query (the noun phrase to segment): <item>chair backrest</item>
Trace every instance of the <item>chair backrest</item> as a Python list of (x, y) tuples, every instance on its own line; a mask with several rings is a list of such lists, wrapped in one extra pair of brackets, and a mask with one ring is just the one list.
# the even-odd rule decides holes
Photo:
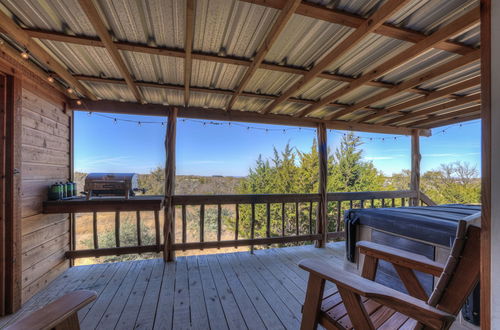
[(429, 298), (428, 303), (430, 305), (454, 315), (458, 314), (468, 296), (476, 286), (479, 280), (480, 266), (480, 228), (479, 223), (480, 215), (476, 214), (463, 220), (459, 221), (455, 240), (443, 272), (437, 283), (436, 287)]

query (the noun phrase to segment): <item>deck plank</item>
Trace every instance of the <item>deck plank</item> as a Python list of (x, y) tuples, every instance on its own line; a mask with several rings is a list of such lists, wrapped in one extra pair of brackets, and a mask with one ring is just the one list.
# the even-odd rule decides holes
[(217, 259), (210, 255), (208, 256), (202, 256), (198, 258), (205, 258), (208, 264), (222, 305), (227, 322), (230, 329), (247, 329), (247, 324), (246, 326), (245, 320), (227, 283), (218, 264)]
[(197, 257), (203, 289), (205, 302), (209, 319), (209, 324), (211, 329), (228, 329), (228, 325), (226, 321), (224, 313), (220, 299), (206, 259), (202, 256)]
[(265, 325), (269, 329), (285, 329), (282, 323), (262, 294), (252, 280), (250, 275), (244, 270), (238, 262), (234, 262), (233, 258), (228, 254), (223, 254), (218, 257), (222, 259), (225, 259), (225, 261), (232, 269), (240, 281), (247, 294), (251, 300)]
[(145, 263), (145, 260), (141, 260), (133, 263), (125, 279), (121, 284), (118, 291), (114, 295), (99, 322), (96, 329), (113, 329), (116, 325), (121, 315), (123, 309), (132, 290), (140, 271)]
[(206, 329), (208, 322), (207, 308), (206, 308), (201, 278), (200, 275), (197, 257), (195, 256), (188, 256), (187, 259), (188, 272), (189, 286), (189, 295), (191, 318), (191, 327), (194, 329)]
[(176, 262), (169, 262), (164, 265), (163, 278), (161, 287), (159, 295), (158, 304), (156, 308), (156, 314), (154, 322), (154, 329), (171, 329), (173, 320), (173, 312), (175, 289), (175, 282)]
[(257, 329), (255, 330), (266, 328), (255, 307), (251, 301), (237, 276), (227, 264), (224, 258), (220, 258), (219, 255), (209, 256), (214, 260), (214, 264), (218, 263), (219, 267), (218, 272), (213, 276), (224, 276), (228, 284), (230, 292), (234, 297), (239, 308), (245, 320), (246, 324), (249, 329)]
[(228, 256), (232, 259), (233, 263), (239, 263), (247, 274), (251, 274), (251, 277), (255, 284), (259, 289), (261, 293), (280, 319), (287, 329), (295, 329), (299, 328), (299, 321), (293, 311), (289, 307), (287, 303), (285, 302), (276, 294), (274, 286), (265, 279), (258, 271), (255, 267), (245, 260), (242, 256), (248, 253), (242, 252), (236, 253)]
[(78, 312), (82, 329), (93, 329), (97, 326), (107, 307), (115, 294), (119, 289), (126, 275), (132, 266), (132, 262), (119, 263), (119, 268), (114, 274), (112, 279), (108, 283), (103, 291), (99, 294), (97, 299), (93, 302)]
[(176, 259), (175, 290), (174, 304), (173, 325), (173, 329), (190, 329), (190, 318), (189, 295), (188, 277), (187, 270), (187, 262), (186, 257), (180, 257)]
[[(102, 274), (92, 285), (87, 288), (93, 291), (95, 291), (99, 298), (106, 287), (113, 277), (117, 270), (123, 267), (123, 263), (111, 263), (109, 266)], [(82, 320), (84, 319), (88, 311), (93, 305), (95, 301), (89, 304), (83, 308), (78, 312), (79, 319)]]
[(129, 329), (135, 324), (147, 287), (149, 281), (153, 270), (154, 260), (145, 260), (145, 262), (141, 268), (131, 293), (128, 298), (125, 306), (122, 312), (115, 329)]
[(152, 274), (148, 283), (146, 291), (139, 312), (135, 325), (135, 329), (152, 329), (154, 324), (155, 316), (156, 312), (156, 308), (162, 283), (164, 268), (164, 262), (160, 259), (155, 259), (153, 266)]
[(289, 308), (293, 312), (295, 317), (301, 313), (301, 305), (303, 300), (297, 298), (292, 294), (288, 290), (281, 280), (275, 277), (272, 272), (267, 269), (265, 265), (260, 262), (255, 255), (251, 255), (247, 253), (241, 253), (237, 255), (239, 256), (241, 261), (253, 266), (255, 272), (261, 275), (264, 281), (265, 281), (271, 285), (273, 289), (280, 298)]

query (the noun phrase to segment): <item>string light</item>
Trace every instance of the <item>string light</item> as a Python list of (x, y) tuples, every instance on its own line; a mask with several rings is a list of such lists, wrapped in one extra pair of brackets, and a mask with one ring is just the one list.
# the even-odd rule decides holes
[(47, 80), (49, 83), (53, 83), (54, 82), (54, 78), (53, 77), (49, 75), (47, 79)]
[(70, 88), (68, 88), (67, 91), (69, 94), (73, 94), (74, 93), (74, 89)]
[[(315, 132), (316, 128), (293, 127), (282, 129), (284, 128), (268, 128), (252, 126), (238, 123), (228, 122), (227, 126), (236, 126), (241, 127), (247, 130), (260, 130), (266, 132), (275, 132), (279, 131), (285, 134), (290, 131), (308, 131)], [(111, 119), (115, 125), (118, 121), (135, 123), (139, 126), (143, 126), (143, 124), (160, 124), (161, 126), (165, 126), (166, 122), (162, 121), (139, 121), (135, 120), (118, 118), (116, 117), (98, 113), (93, 114), (90, 110), (88, 113), (89, 116), (93, 115), (109, 119)], [(385, 137), (362, 136), (358, 134), (353, 135), (361, 140), (370, 141), (379, 141), (384, 142), (387, 140), (392, 140), (396, 141), (405, 138), (409, 138), (409, 135), (400, 135)], [(226, 123), (193, 119), (182, 118), (181, 121), (184, 122), (196, 123), (201, 124), (206, 127), (207, 125), (216, 126), (226, 125)], [(433, 130), (433, 136), (444, 134), (450, 129), (455, 127), (459, 127), (461, 128), (465, 126), (476, 124), (478, 122), (472, 122), (468, 123), (461, 123), (449, 126), (438, 131)], [(335, 134), (340, 135), (345, 137), (349, 134), (341, 131), (329, 129), (329, 132)], [(77, 104), (84, 103), (79, 100), (78, 99)], [(351, 134), (354, 130), (350, 130)]]
[(24, 51), (20, 53), (20, 56), (24, 59), (26, 60), (29, 59), (29, 55), (28, 51)]
[(78, 105), (82, 105), (82, 101), (81, 100), (77, 100), (76, 103)]

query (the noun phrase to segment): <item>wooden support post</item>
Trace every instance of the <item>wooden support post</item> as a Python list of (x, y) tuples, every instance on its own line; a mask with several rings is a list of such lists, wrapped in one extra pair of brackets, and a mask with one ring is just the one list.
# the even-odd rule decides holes
[(177, 108), (171, 108), (169, 114), (165, 142), (166, 157), (165, 174), (165, 191), (164, 222), (164, 261), (175, 261), (175, 253), (173, 249), (173, 244), (175, 240), (174, 233), (175, 235), (175, 222), (174, 213), (173, 196), (175, 192), (175, 157), (176, 135)]
[(316, 248), (324, 247), (326, 242), (327, 228), (327, 195), (328, 159), (327, 136), (326, 126), (324, 123), (320, 123), (317, 128), (318, 151), (319, 159), (319, 188), (320, 200), (318, 204), (317, 223), (317, 234), (319, 234), (323, 237), (316, 242)]
[(421, 158), (420, 149), (419, 132), (418, 128), (412, 131), (411, 150), (412, 155), (411, 158), (411, 175), (410, 190), (415, 191), (417, 194), (415, 198), (410, 198), (410, 206), (418, 206), (420, 199), (420, 164)]

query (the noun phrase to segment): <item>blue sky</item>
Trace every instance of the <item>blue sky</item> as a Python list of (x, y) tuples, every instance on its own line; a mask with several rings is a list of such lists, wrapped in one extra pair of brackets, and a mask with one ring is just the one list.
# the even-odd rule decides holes
[[(245, 176), (260, 154), (264, 157), (272, 157), (273, 146), (280, 150), (288, 143), (302, 151), (310, 150), (312, 142), (316, 135), (314, 129), (267, 125), (218, 122), (214, 125), (204, 121), (179, 119), (177, 130), (177, 175), (212, 175)], [(127, 172), (148, 173), (151, 169), (163, 165), (165, 160), (164, 149), (165, 127), (159, 124), (163, 118), (157, 117), (118, 115), (104, 115), (120, 119), (115, 122), (96, 113), (89, 115), (85, 112), (75, 112), (75, 170), (86, 172)], [(425, 171), (436, 168), (442, 163), (466, 161), (480, 168), (480, 121), (475, 121), (459, 125), (444, 127), (447, 132), (441, 133), (442, 128), (433, 131), (433, 137), (421, 138), (422, 170)], [(389, 175), (410, 167), (410, 138), (403, 135), (394, 140), (394, 135), (355, 133), (363, 138), (364, 159), (373, 162), (378, 169)], [(328, 135), (329, 146), (333, 150), (337, 147), (343, 131), (330, 131)], [(128, 122), (123, 120), (141, 121), (140, 125), (136, 122)], [(148, 121), (157, 122), (156, 124), (147, 123)]]

